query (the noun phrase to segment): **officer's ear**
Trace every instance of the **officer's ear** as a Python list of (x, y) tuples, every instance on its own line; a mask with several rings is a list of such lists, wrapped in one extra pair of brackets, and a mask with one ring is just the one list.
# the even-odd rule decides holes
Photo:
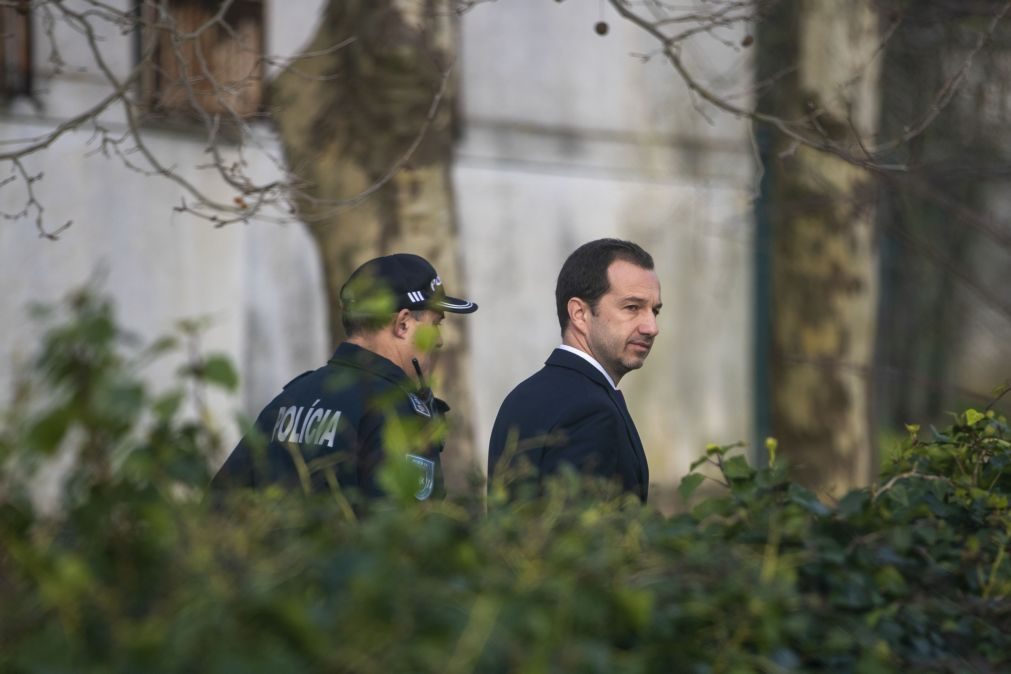
[(567, 307), (569, 318), (569, 323), (583, 333), (588, 332), (588, 317), (590, 313), (590, 307), (588, 303), (578, 297), (573, 297), (568, 300)]
[(407, 338), (410, 332), (409, 326), (410, 326), (409, 320), (412, 319), (411, 311), (407, 309), (401, 309), (395, 317), (393, 324), (393, 332), (395, 337), (403, 339)]

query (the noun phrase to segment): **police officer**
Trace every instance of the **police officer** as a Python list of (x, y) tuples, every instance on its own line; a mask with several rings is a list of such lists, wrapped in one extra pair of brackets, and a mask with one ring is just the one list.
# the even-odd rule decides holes
[(519, 384), (503, 401), (494, 424), (489, 448), (489, 485), (497, 470), (512, 466), (533, 468), (534, 474), (515, 481), (521, 486), (533, 482), (538, 492), (544, 477), (567, 465), (581, 472), (617, 481), (625, 490), (647, 500), (649, 475), (647, 460), (640, 438), (618, 385), (624, 375), (643, 366), (658, 333), (657, 318), (661, 305), (660, 287), (651, 256), (635, 243), (614, 239), (600, 239), (580, 246), (564, 263), (556, 284), (556, 308), (563, 341), (548, 358), (544, 368)]
[(444, 438), (446, 404), (435, 398), (425, 384), (424, 372), (429, 370), (434, 349), (441, 347), (440, 325), (445, 313), (473, 313), (478, 307), (472, 302), (447, 296), (435, 268), (423, 258), (407, 253), (375, 258), (355, 270), (341, 290), (342, 321), (347, 337), (326, 365), (291, 380), (258, 416), (254, 429), (241, 440), (211, 482), (212, 492), (235, 487), (257, 487), (274, 484), (311, 491), (338, 489), (353, 501), (382, 494), (376, 472), (388, 453), (402, 455), (417, 469), (419, 478), (416, 499), (423, 500), (444, 494), (440, 459)]

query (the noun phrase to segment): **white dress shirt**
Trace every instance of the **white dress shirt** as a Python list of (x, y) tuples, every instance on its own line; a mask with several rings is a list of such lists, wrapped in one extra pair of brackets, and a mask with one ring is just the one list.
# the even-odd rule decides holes
[(590, 355), (579, 349), (565, 344), (561, 344), (557, 348), (570, 352), (584, 359), (604, 375), (606, 379), (616, 391), (618, 388), (611, 377), (599, 362)]

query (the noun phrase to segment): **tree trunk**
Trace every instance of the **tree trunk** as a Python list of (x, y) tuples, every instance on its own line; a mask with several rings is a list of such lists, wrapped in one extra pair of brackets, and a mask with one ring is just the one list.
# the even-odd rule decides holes
[[(907, 422), (947, 424), (947, 412), (988, 403), (987, 394), (1008, 376), (1009, 350), (1006, 329), (1011, 318), (1007, 298), (1011, 233), (987, 224), (1001, 213), (991, 195), (1008, 193), (1009, 145), (999, 140), (1008, 137), (1008, 94), (1011, 66), (1011, 28), (1003, 18), (983, 51), (976, 53), (950, 104), (936, 112), (936, 119), (911, 143), (903, 158), (912, 169), (892, 180), (881, 222), (883, 254), (882, 316), (888, 315), (891, 328), (879, 338), (877, 397), (884, 423), (899, 432)], [(906, 15), (889, 41), (884, 56), (882, 83), (882, 130), (885, 136), (897, 136), (933, 106), (937, 92), (946, 88), (978, 44), (981, 20), (989, 23), (1000, 7), (981, 3), (972, 7), (934, 2)]]
[[(799, 481), (816, 490), (838, 493), (868, 483), (876, 469), (870, 414), (871, 375), (875, 337), (878, 278), (875, 233), (875, 187), (866, 171), (833, 155), (798, 145), (782, 134), (776, 137), (767, 168), (773, 174), (769, 208), (772, 223), (770, 384), (771, 429)], [(871, 0), (781, 2), (780, 17), (770, 17), (759, 36), (767, 38), (765, 48), (783, 49), (797, 69), (777, 84), (776, 94), (765, 103), (767, 110), (789, 120), (808, 118), (812, 130), (856, 150), (875, 133), (878, 116), (878, 69), (875, 53), (879, 43), (878, 19)]]
[[(332, 0), (305, 55), (274, 80), (270, 99), (291, 171), (303, 183), (294, 205), (318, 242), (322, 256), (330, 308), (330, 328), (335, 345), (344, 337), (339, 314), (339, 290), (353, 269), (373, 257), (394, 252), (414, 252), (433, 262), (451, 292), (464, 292), (462, 268), (459, 262), (450, 173), (453, 82), (446, 74), (454, 59), (454, 26), (448, 0)], [(458, 489), (474, 461), (468, 377), (466, 319), (450, 317), (444, 324), (444, 345), (432, 387), (452, 405), (451, 430), (444, 460), (449, 487)], [(339, 203), (382, 184), (356, 204)]]

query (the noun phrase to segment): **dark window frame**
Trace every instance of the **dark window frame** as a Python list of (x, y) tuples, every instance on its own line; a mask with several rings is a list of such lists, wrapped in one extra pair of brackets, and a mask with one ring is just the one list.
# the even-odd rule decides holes
[(17, 6), (4, 5), (0, 7), (0, 100), (10, 100), (20, 96), (33, 96), (33, 58), (34, 52), (31, 8), (29, 0), (20, 0)]
[[(265, 110), (266, 63), (264, 58), (267, 35), (267, 0), (233, 0), (224, 19), (241, 40), (252, 31), (254, 44), (236, 44), (232, 34), (220, 26), (210, 26), (197, 38), (185, 41), (177, 47), (186, 62), (186, 76), (190, 89), (184, 85), (178, 57), (167, 29), (153, 29), (158, 17), (158, 7), (149, 0), (138, 0), (134, 8), (140, 25), (135, 46), (138, 62), (153, 46), (154, 52), (143, 68), (139, 82), (139, 98), (145, 121), (183, 127), (202, 122), (203, 118), (195, 103), (207, 113), (219, 116), (223, 131), (234, 124), (233, 116), (219, 98), (224, 97), (239, 117), (248, 122), (262, 115)], [(168, 0), (167, 5), (176, 21), (177, 31), (192, 32), (216, 14), (221, 6), (221, 0)], [(197, 57), (198, 49), (219, 89), (215, 89), (203, 73), (203, 66)]]

